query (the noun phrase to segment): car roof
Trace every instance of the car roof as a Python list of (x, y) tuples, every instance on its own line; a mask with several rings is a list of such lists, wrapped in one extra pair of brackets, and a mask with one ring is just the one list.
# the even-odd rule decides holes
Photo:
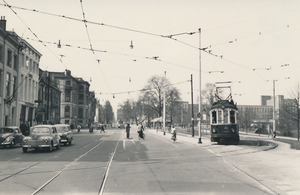
[(45, 127), (52, 128), (54, 126), (52, 125), (38, 125), (34, 126), (34, 128), (41, 127)]
[(5, 126), (0, 128), (9, 128), (13, 129), (18, 128), (19, 130), (19, 127), (15, 126)]
[(53, 126), (69, 126), (71, 125), (65, 124), (56, 124)]

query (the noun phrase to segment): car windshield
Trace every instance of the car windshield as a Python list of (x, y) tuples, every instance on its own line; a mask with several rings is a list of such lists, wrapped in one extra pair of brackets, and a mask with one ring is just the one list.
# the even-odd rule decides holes
[(40, 127), (42, 128), (34, 128), (32, 131), (32, 133), (39, 134), (49, 134), (50, 133), (50, 129), (45, 127)]
[(1, 128), (0, 131), (0, 133), (13, 133), (13, 129), (5, 128)]
[(67, 126), (59, 126), (61, 127), (56, 126), (57, 131), (60, 133), (68, 132), (69, 130)]

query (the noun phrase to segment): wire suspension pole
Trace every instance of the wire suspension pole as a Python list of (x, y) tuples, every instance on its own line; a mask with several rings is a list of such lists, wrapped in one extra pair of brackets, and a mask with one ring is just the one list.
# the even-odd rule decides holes
[[(201, 28), (199, 28), (199, 113), (201, 113)], [(199, 129), (199, 139), (198, 143), (200, 144), (202, 143), (201, 138), (201, 115), (199, 118), (198, 129), (199, 127), (198, 131)]]
[(163, 85), (164, 85), (163, 94), (163, 99), (164, 97), (163, 104), (163, 123), (164, 135), (166, 135), (166, 99), (165, 94), (166, 96), (165, 92), (166, 94), (166, 88), (165, 84), (166, 80), (166, 71), (163, 73), (165, 73), (165, 77)]

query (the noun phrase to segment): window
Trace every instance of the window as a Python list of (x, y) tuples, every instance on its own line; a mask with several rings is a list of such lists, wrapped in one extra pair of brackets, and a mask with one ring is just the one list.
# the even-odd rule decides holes
[(71, 81), (66, 80), (68, 81), (66, 81), (66, 86), (71, 86)]
[(28, 69), (29, 64), (28, 57), (29, 56), (26, 56), (25, 67), (26, 68)]
[(14, 55), (14, 68), (13, 66), (14, 70), (17, 70), (18, 66), (18, 59), (17, 55)]
[(228, 124), (228, 110), (225, 110), (223, 111), (224, 115), (224, 123), (227, 124)]
[(15, 94), (13, 94), (15, 98), (16, 91), (17, 87), (17, 77), (15, 76), (13, 76), (13, 82), (12, 80), (13, 84), (12, 82), (13, 88), (13, 93), (14, 93), (15, 93)]
[(12, 52), (13, 51), (9, 50), (7, 52), (7, 66), (12, 67)]
[(216, 111), (212, 111), (211, 114), (212, 112), (212, 122), (214, 125), (217, 121), (216, 115)]
[(70, 91), (65, 91), (65, 100), (66, 102), (70, 102)]
[(11, 76), (8, 72), (6, 75), (6, 97), (9, 97), (10, 95), (10, 78)]
[(84, 114), (83, 113), (83, 108), (79, 108), (78, 111), (78, 118), (83, 118)]
[(83, 94), (79, 94), (79, 98), (78, 102), (79, 104), (83, 104), (84, 102), (84, 95)]
[(2, 97), (2, 83), (1, 85), (2, 81), (3, 70), (0, 70), (0, 94)]
[(222, 124), (223, 123), (222, 118), (222, 110), (218, 110), (218, 124)]
[(230, 123), (235, 123), (235, 112), (236, 111), (232, 110), (230, 112)]
[(0, 45), (0, 62), (4, 63), (3, 62), (3, 47), (4, 46)]
[(65, 117), (70, 117), (70, 106), (65, 106)]

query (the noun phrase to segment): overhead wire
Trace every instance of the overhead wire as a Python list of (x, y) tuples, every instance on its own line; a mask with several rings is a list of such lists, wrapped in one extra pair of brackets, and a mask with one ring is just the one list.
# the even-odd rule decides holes
[(12, 6), (8, 5), (6, 1), (4, 0), (3, 1), (8, 8), (17, 16), (26, 27), (33, 35), (38, 41), (39, 39), (39, 42), (41, 42), (43, 46), (47, 48), (48, 52), (49, 51), (67, 68), (66, 66), (58, 56), (56, 56), (52, 50), (49, 50), (51, 49), (47, 47), (47, 45), (42, 42), (39, 38), (36, 33), (35, 34), (24, 21), (17, 13), (17, 12), (12, 9)]

